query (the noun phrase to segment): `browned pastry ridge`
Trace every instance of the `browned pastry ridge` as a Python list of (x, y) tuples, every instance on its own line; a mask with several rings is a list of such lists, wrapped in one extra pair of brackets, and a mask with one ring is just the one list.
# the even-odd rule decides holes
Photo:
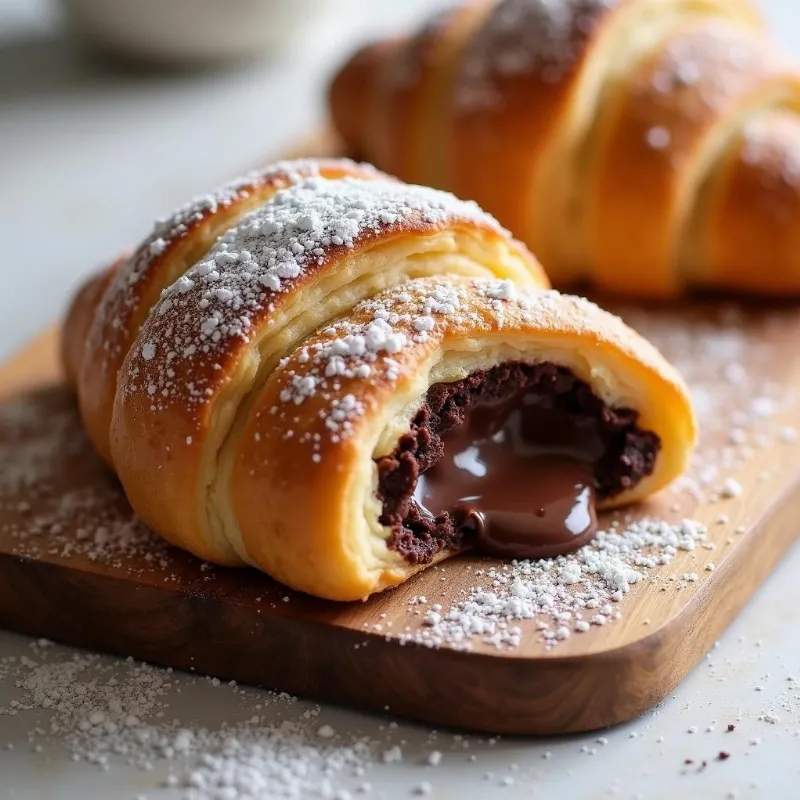
[[(397, 510), (405, 502), (393, 464), (424, 457), (422, 450), (398, 452), (412, 430), (418, 443), (443, 433), (448, 393), (508, 392), (523, 384), (562, 408), (593, 417), (602, 430), (603, 449), (593, 464), (598, 500), (603, 507), (632, 502), (657, 490), (681, 473), (695, 437), (694, 419), (686, 391), (674, 369), (648, 344), (616, 318), (588, 302), (553, 292), (535, 258), (475, 204), (432, 189), (405, 185), (367, 167), (339, 160), (283, 162), (190, 203), (157, 227), (133, 255), (78, 291), (64, 325), (64, 358), (90, 439), (118, 476), (136, 513), (166, 540), (216, 564), (255, 566), (290, 586), (327, 599), (354, 600), (399, 583), (417, 571), (470, 545), (461, 535), (420, 532), (417, 550), (410, 521)], [(437, 431), (420, 419), (423, 406), (440, 415)]]
[(588, 282), (605, 291), (642, 298), (671, 298), (689, 289), (734, 291), (765, 295), (800, 294), (800, 73), (778, 53), (749, 0), (467, 0), (443, 12), (412, 36), (364, 46), (336, 75), (329, 90), (333, 122), (350, 150), (402, 179), (435, 186), (475, 200), (531, 247), (557, 288)]

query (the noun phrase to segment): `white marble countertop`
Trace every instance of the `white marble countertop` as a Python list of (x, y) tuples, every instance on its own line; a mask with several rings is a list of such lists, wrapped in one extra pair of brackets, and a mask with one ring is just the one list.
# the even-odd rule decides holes
[[(0, 238), (4, 259), (0, 296), (0, 357), (4, 357), (59, 314), (71, 285), (121, 248), (141, 237), (152, 220), (188, 197), (269, 156), (315, 128), (323, 116), (321, 100), (325, 75), (355, 40), (373, 30), (406, 24), (431, 3), (345, 0), (283, 54), (258, 64), (206, 74), (156, 75), (121, 73), (83, 58), (61, 31), (49, 4), (23, 0), (0, 0)], [(470, 741), (467, 749), (450, 734), (418, 727), (324, 706), (310, 722), (302, 714), (315, 705), (299, 701), (282, 712), (313, 747), (321, 723), (332, 726), (340, 743), (364, 733), (384, 749), (399, 743), (403, 761), (375, 765), (364, 778), (340, 783), (351, 792), (360, 779), (371, 782), (373, 797), (406, 797), (429, 782), (432, 798), (462, 797), (673, 798), (683, 793), (695, 798), (794, 798), (800, 794), (800, 601), (800, 551), (796, 547), (702, 665), (697, 666), (671, 699), (633, 723), (605, 733), (608, 744), (597, 744), (598, 735), (541, 740)], [(182, 797), (182, 793), (159, 788), (168, 770), (166, 760), (149, 772), (117, 764), (108, 772), (73, 760), (58, 738), (29, 740), (30, 731), (48, 721), (45, 711), (0, 715), (0, 799)], [(189, 722), (199, 716), (210, 731), (249, 713), (234, 689), (185, 676), (174, 676), (167, 714)], [(762, 0), (783, 44), (800, 51), (800, 17), (795, 0)], [(0, 631), (0, 659), (33, 654), (30, 640)], [(0, 710), (19, 697), (19, 690), (0, 676)], [(432, 749), (444, 753), (438, 767), (424, 764)], [(50, 657), (63, 660), (70, 651), (59, 647)], [(714, 759), (722, 749), (732, 755), (724, 763)]]

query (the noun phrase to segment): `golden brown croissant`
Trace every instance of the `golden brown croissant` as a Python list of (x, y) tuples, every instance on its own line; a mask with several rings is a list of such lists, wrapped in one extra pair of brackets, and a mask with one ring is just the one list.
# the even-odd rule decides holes
[[(136, 254), (115, 270), (92, 315), (92, 334), (79, 360), (77, 392), (90, 437), (113, 466), (138, 516), (169, 541), (215, 563), (256, 566), (289, 585), (325, 598), (351, 601), (397, 583), (424, 566), (475, 544), (497, 554), (545, 554), (575, 548), (594, 534), (594, 496), (601, 506), (631, 502), (656, 490), (680, 474), (694, 439), (694, 418), (681, 380), (656, 351), (616, 319), (587, 302), (551, 292), (535, 258), (476, 206), (435, 190), (406, 185), (346, 161), (281, 163), (242, 183), (227, 203), (217, 198), (178, 212), (181, 223), (162, 223)], [(460, 469), (458, 431), (480, 449), (494, 483), (518, 487), (504, 512), (445, 495), (461, 486), (447, 470)], [(64, 331), (66, 360), (74, 366), (75, 338), (84, 334), (87, 291), (77, 295)], [(513, 504), (530, 503), (531, 483), (541, 486), (541, 501), (532, 514)], [(490, 443), (472, 430), (479, 419), (493, 427)], [(504, 518), (525, 518), (524, 532)], [(109, 401), (95, 402), (98, 386)]]
[[(633, 502), (666, 485), (683, 470), (694, 438), (694, 420), (682, 383), (655, 350), (618, 320), (585, 300), (552, 292), (514, 290), (499, 280), (443, 277), (414, 280), (362, 303), (346, 318), (312, 337), (281, 364), (253, 401), (226, 458), (221, 460), (220, 522), (241, 557), (295, 588), (334, 599), (355, 599), (400, 583), (420, 569), (476, 543), (485, 552), (508, 557), (553, 556), (579, 547), (594, 534), (592, 492), (602, 508)], [(390, 360), (351, 344), (385, 318), (405, 344)], [(576, 453), (591, 462), (591, 478), (569, 466)], [(342, 357), (333, 381), (329, 365)], [(576, 510), (587, 518), (567, 520)]]
[(350, 150), (403, 179), (440, 187), (480, 203), (536, 252), (556, 287), (588, 282), (604, 290), (638, 297), (667, 298), (690, 288), (773, 294), (800, 294), (800, 168), (800, 74), (777, 54), (750, 2), (739, 0), (469, 0), (443, 12), (413, 37), (367, 45), (340, 70), (330, 88), (333, 121)]

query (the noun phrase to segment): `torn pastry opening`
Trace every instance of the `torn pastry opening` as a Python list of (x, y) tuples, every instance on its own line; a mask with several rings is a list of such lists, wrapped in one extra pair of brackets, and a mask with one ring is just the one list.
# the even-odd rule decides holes
[(491, 555), (515, 559), (548, 558), (575, 550), (592, 539), (597, 529), (596, 506), (628, 490), (653, 473), (661, 443), (658, 436), (638, 427), (636, 410), (610, 407), (568, 368), (552, 363), (532, 364), (512, 361), (475, 372), (458, 381), (432, 385), (392, 454), (375, 460), (378, 468), (378, 497), (382, 505), (381, 524), (392, 529), (387, 545), (415, 566), (430, 563), (440, 552), (472, 547)]

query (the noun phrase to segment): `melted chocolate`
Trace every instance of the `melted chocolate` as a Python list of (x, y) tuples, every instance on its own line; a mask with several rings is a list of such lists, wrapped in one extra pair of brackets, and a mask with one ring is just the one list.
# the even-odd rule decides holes
[(413, 499), (420, 508), (434, 518), (446, 511), (464, 535), (474, 535), (475, 545), (487, 554), (514, 559), (552, 557), (579, 548), (593, 537), (596, 530), (594, 465), (604, 453), (604, 442), (594, 418), (575, 415), (557, 407), (553, 396), (522, 388), (507, 398), (477, 402), (465, 411), (463, 423), (442, 435), (443, 457), (418, 479)]
[(388, 545), (402, 554), (412, 563), (427, 563), (442, 549), (456, 550), (469, 543), (490, 554), (508, 558), (550, 557), (573, 550), (590, 540), (595, 533), (594, 497), (604, 498), (627, 489), (652, 472), (660, 442), (655, 435), (637, 428), (635, 411), (609, 408), (569, 371), (551, 364), (530, 365), (510, 363), (472, 374), (459, 382), (432, 386), (407, 435), (401, 439), (393, 455), (379, 460), (379, 495), (383, 502), (382, 523), (394, 529)]

